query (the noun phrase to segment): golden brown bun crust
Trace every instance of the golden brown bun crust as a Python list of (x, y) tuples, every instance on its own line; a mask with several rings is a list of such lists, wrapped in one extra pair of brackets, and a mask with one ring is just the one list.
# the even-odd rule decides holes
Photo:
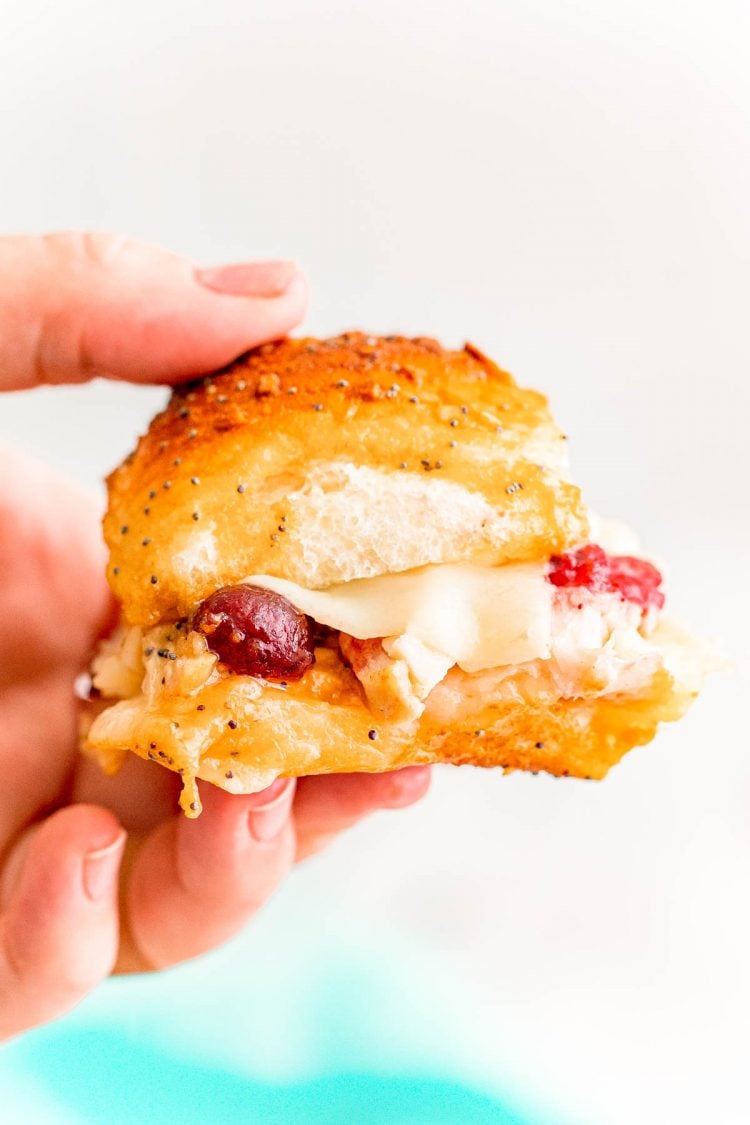
[(127, 622), (145, 626), (186, 616), (209, 592), (253, 574), (267, 573), (315, 587), (435, 563), (465, 560), (492, 564), (546, 557), (584, 540), (588, 525), (578, 489), (565, 480), (565, 442), (551, 418), (543, 395), (517, 387), (510, 376), (472, 347), (450, 352), (431, 339), (380, 338), (351, 333), (326, 341), (298, 339), (262, 346), (216, 376), (179, 388), (128, 459), (109, 478), (109, 508), (104, 527), (110, 554), (108, 577)]

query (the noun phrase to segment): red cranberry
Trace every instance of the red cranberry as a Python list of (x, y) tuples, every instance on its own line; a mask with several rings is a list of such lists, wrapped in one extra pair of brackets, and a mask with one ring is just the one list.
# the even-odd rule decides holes
[(276, 592), (248, 585), (224, 587), (211, 595), (199, 605), (192, 622), (192, 628), (205, 636), (209, 649), (234, 672), (276, 681), (298, 680), (315, 661), (311, 621), (285, 598)]
[(653, 607), (659, 610), (664, 604), (665, 598), (659, 587), (662, 581), (661, 573), (649, 562), (629, 556), (608, 556), (601, 547), (591, 544), (572, 552), (551, 557), (548, 578), (557, 587), (583, 587), (594, 593), (610, 592), (619, 594), (623, 599), (641, 605), (644, 610)]
[(591, 544), (572, 552), (552, 557), (550, 563), (549, 579), (554, 585), (564, 587), (569, 586), (584, 587), (593, 592), (604, 592), (609, 588), (607, 583), (609, 566), (608, 557), (601, 547)]
[(665, 602), (665, 596), (659, 588), (662, 581), (662, 576), (658, 569), (647, 561), (628, 556), (616, 556), (610, 559), (610, 582), (613, 589), (621, 594), (626, 600), (638, 603), (645, 609), (653, 607), (660, 610)]

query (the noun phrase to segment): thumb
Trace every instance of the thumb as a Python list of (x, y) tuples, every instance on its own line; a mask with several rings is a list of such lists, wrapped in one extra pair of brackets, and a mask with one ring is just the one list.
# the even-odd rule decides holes
[(76, 805), (55, 813), (17, 846), (18, 855), (10, 855), (5, 873), (7, 908), (0, 919), (0, 1041), (66, 1013), (112, 970), (118, 947), (117, 877), (126, 835), (110, 812), (96, 806)]
[(83, 382), (98, 375), (139, 382), (174, 382), (219, 368), (252, 346), (285, 335), (304, 316), (308, 286), (293, 262), (256, 262), (203, 270), (188, 259), (149, 244), (105, 233), (61, 233), (42, 236), (0, 238), (0, 390), (26, 388), (45, 383)]

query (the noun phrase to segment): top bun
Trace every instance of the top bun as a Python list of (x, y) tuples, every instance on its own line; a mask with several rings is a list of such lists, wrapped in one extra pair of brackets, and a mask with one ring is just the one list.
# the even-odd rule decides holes
[(567, 481), (565, 442), (540, 394), (517, 387), (511, 377), (469, 344), (461, 351), (444, 350), (435, 340), (348, 333), (330, 340), (288, 339), (253, 350), (222, 372), (178, 388), (131, 455), (109, 478), (109, 507), (103, 526), (110, 551), (109, 580), (128, 624), (146, 626), (187, 616), (211, 592), (256, 573), (286, 578), (311, 588), (433, 564), (463, 561), (491, 565), (544, 558), (585, 541), (588, 521), (578, 489)]

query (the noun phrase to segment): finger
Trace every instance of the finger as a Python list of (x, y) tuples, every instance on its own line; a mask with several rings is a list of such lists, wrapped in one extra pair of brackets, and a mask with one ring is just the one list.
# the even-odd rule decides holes
[(0, 488), (0, 573), (2, 577), (3, 612), (0, 616), (0, 645), (5, 652), (14, 652), (14, 659), (1, 663), (0, 683), (17, 682), (32, 673), (35, 677), (64, 663), (68, 668), (84, 666), (93, 641), (112, 616), (112, 599), (104, 577), (106, 555), (100, 532), (101, 504), (86, 491), (68, 482), (36, 459), (0, 444), (0, 478), (6, 487)]
[(128, 940), (117, 968), (124, 972), (165, 967), (201, 954), (232, 937), (269, 898), (293, 863), (295, 844), (291, 812), (294, 790), (294, 780), (278, 781), (266, 791), (248, 796), (233, 795), (208, 784), (201, 786), (203, 813), (193, 821), (179, 815), (152, 833), (139, 850), (129, 874), (126, 898), (126, 927)]
[(297, 841), (297, 861), (318, 852), (336, 836), (376, 810), (404, 808), (421, 799), (429, 789), (430, 771), (428, 766), (412, 766), (400, 770), (378, 774), (344, 774), (302, 778), (298, 783), (294, 812)]
[(125, 836), (115, 818), (103, 808), (74, 805), (51, 816), (21, 848), (21, 860), (10, 858), (15, 885), (9, 895), (7, 908), (0, 922), (0, 1039), (6, 1039), (67, 1012), (110, 972), (116, 958), (118, 939), (117, 879)]
[(71, 790), (71, 800), (103, 805), (114, 812), (131, 835), (145, 836), (173, 815), (182, 785), (182, 780), (178, 775), (154, 762), (142, 759), (133, 753), (128, 753), (116, 774), (105, 774), (99, 762), (78, 753)]
[(0, 389), (24, 388), (46, 383), (81, 382), (98, 375), (140, 382), (173, 382), (221, 367), (252, 346), (284, 335), (301, 320), (307, 301), (306, 282), (293, 262), (261, 262), (200, 271), (191, 260), (148, 244), (105, 233), (62, 233), (48, 236), (0, 238)]

